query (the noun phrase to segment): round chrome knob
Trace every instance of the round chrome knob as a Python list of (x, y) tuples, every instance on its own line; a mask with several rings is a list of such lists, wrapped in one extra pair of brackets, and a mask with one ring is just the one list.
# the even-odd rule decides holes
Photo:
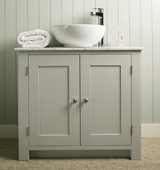
[(74, 104), (76, 104), (78, 100), (75, 98), (72, 100), (73, 105)]
[(88, 99), (86, 98), (84, 98), (83, 101), (83, 103), (88, 103)]

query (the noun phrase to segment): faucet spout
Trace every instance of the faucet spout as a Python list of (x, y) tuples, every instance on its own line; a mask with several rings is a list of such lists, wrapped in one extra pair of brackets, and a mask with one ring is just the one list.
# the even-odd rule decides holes
[[(96, 16), (98, 19), (98, 25), (103, 25), (103, 10), (104, 12), (103, 8), (94, 8), (95, 10), (98, 9), (97, 13), (96, 11), (92, 12), (90, 12), (91, 17), (92, 16)], [(99, 41), (98, 46), (103, 46), (103, 37), (100, 42)]]

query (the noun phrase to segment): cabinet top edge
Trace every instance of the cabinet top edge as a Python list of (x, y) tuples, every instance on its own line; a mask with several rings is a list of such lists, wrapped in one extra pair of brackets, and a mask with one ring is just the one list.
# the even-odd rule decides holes
[(127, 47), (111, 47), (105, 46), (107, 47), (98, 47), (82, 48), (73, 48), (59, 47), (55, 47), (39, 48), (25, 48), (19, 47), (21, 48), (15, 48), (15, 51), (141, 51), (145, 49), (144, 47), (129, 47), (131, 46)]

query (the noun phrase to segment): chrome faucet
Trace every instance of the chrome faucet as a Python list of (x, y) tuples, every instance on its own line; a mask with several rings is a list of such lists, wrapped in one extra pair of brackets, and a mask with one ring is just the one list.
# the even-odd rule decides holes
[[(98, 19), (98, 23), (99, 25), (103, 25), (103, 12), (104, 12), (103, 8), (92, 8), (99, 11), (95, 12), (97, 11), (91, 12), (90, 13), (91, 16), (96, 16)], [(99, 43), (98, 41), (98, 46), (103, 46), (104, 43), (102, 42), (104, 42), (103, 37)]]

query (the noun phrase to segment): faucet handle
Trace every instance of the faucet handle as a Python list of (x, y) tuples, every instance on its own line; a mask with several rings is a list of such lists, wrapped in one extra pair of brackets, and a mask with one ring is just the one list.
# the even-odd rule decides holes
[(104, 9), (102, 8), (93, 8), (94, 10), (98, 10), (98, 12), (103, 13), (104, 11)]
[(98, 12), (103, 13), (104, 11), (104, 9), (102, 8), (97, 8), (98, 10)]

